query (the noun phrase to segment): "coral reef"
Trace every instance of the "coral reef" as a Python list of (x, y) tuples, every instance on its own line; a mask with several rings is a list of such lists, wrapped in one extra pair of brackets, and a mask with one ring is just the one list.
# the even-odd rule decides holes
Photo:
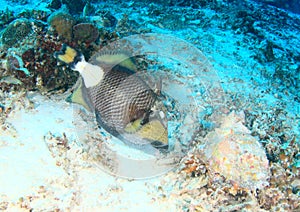
[(72, 29), (74, 25), (76, 22), (74, 18), (65, 10), (67, 9), (61, 9), (56, 12), (52, 13), (50, 17), (49, 15), (48, 22), (52, 29), (53, 28), (58, 35), (59, 36), (67, 40), (67, 41), (71, 41), (72, 39)]
[[(6, 50), (1, 57), (2, 61), (2, 65), (4, 69), (1, 74), (5, 78), (1, 78), (1, 88), (7, 90), (23, 87), (27, 90), (38, 90), (43, 93), (64, 91), (71, 87), (75, 82), (78, 76), (76, 72), (72, 71), (64, 65), (58, 64), (52, 54), (61, 48), (62, 43), (67, 43), (72, 46), (81, 50), (88, 57), (94, 50), (93, 46), (89, 45), (96, 41), (99, 35), (99, 30), (92, 23), (80, 23), (76, 25), (76, 19), (71, 16), (65, 7), (62, 8), (51, 14), (47, 11), (41, 10), (24, 10), (17, 15), (23, 18), (14, 17), (10, 10), (3, 14), (3, 24), (7, 24), (13, 18), (17, 19), (7, 25), (2, 32), (1, 40)], [(12, 83), (14, 78), (22, 82), (17, 85)]]
[[(56, 36), (50, 35), (45, 32), (45, 27), (42, 25), (34, 25), (35, 33), (30, 39), (25, 39), (18, 48), (9, 48), (2, 62), (4, 69), (2, 76), (15, 78), (23, 83), (17, 87), (22, 87), (28, 90), (38, 90), (43, 93), (54, 92), (61, 92), (66, 90), (72, 86), (76, 81), (78, 74), (64, 66), (58, 66), (56, 61), (53, 57), (54, 52), (60, 49), (62, 41), (58, 40)], [(9, 87), (7, 84), (12, 84), (6, 79), (5, 82), (1, 83), (1, 88), (8, 90), (16, 86)]]
[(24, 18), (20, 18), (15, 20), (8, 25), (4, 31), (1, 38), (1, 42), (5, 45), (10, 47), (21, 41), (32, 31), (30, 22), (29, 20)]
[(38, 24), (40, 25), (46, 25), (46, 23), (47, 19), (50, 14), (50, 11), (42, 10), (36, 10), (24, 9), (26, 10), (21, 10), (23, 11), (19, 13), (19, 16), (21, 16), (30, 20), (34, 22), (34, 24), (40, 23)]
[(32, 48), (25, 50), (22, 55), (22, 59), (26, 65), (28, 70), (32, 73), (33, 84), (31, 88), (40, 90), (43, 94), (51, 91), (64, 91), (71, 87), (75, 82), (79, 74), (69, 69), (65, 66), (58, 66), (56, 61), (53, 57), (54, 52), (60, 49), (62, 43), (55, 38), (55, 36), (41, 34), (37, 36), (36, 45)]
[(99, 31), (98, 30), (93, 24), (87, 23), (81, 23), (74, 26), (73, 25), (73, 30), (74, 40), (78, 42), (89, 44), (96, 41), (99, 35)]
[(102, 18), (103, 26), (106, 28), (112, 28), (116, 27), (118, 20), (109, 12), (104, 12), (103, 16), (102, 14)]
[(84, 0), (62, 0), (62, 4), (65, 4), (71, 13), (72, 14), (77, 14), (83, 12), (83, 9), (86, 4), (86, 1)]
[(15, 17), (14, 16), (12, 11), (7, 8), (5, 9), (7, 10), (2, 10), (0, 13), (0, 26), (1, 28), (5, 25), (9, 23), (14, 20)]
[[(21, 57), (15, 54), (13, 53), (15, 52), (9, 52), (8, 56), (7, 57), (7, 67), (8, 71), (12, 72), (13, 73), (18, 74), (15, 72), (23, 72), (23, 77), (31, 76), (30, 75), (30, 73), (26, 67), (24, 67), (24, 65), (23, 61)], [(21, 75), (22, 77), (22, 73), (20, 73)]]
[(48, 5), (48, 7), (53, 9), (57, 9), (61, 8), (62, 4), (61, 0), (51, 0)]

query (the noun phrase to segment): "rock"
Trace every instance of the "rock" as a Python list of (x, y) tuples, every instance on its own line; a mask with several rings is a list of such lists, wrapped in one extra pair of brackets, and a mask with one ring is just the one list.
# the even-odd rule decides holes
[(256, 139), (256, 138), (250, 135), (250, 131), (242, 124), (244, 120), (244, 116), (242, 112), (242, 117), (235, 114), (236, 113), (230, 113), (223, 121), (221, 127), (208, 134), (205, 139), (207, 143), (206, 144), (203, 151), (204, 157), (212, 173), (218, 173), (224, 176), (228, 180), (232, 182), (233, 184), (246, 189), (260, 189), (267, 185), (268, 185), (269, 171), (269, 164), (265, 152), (260, 144)]

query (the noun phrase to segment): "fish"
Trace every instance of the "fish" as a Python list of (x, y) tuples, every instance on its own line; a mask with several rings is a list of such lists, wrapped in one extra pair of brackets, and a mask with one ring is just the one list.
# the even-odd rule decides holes
[(72, 95), (67, 98), (67, 101), (80, 104), (87, 110), (95, 113), (96, 118), (98, 125), (112, 135), (119, 138), (125, 143), (138, 148), (142, 148), (148, 145), (160, 150), (164, 151), (168, 149), (168, 133), (166, 115), (166, 110), (160, 98), (161, 94), (161, 81), (158, 82), (153, 90), (137, 73), (135, 63), (132, 58), (125, 52), (102, 52), (96, 53), (87, 63), (82, 53), (64, 44), (59, 52), (55, 52), (54, 57), (68, 65), (71, 69), (80, 73), (80, 76), (76, 84)]

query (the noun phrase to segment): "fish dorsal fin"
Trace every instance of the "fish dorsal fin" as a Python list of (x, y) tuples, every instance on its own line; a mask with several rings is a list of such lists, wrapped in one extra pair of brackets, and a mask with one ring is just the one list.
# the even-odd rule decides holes
[(94, 111), (93, 106), (89, 98), (87, 91), (87, 89), (84, 84), (83, 81), (82, 77), (79, 77), (78, 81), (77, 82), (74, 87), (76, 87), (75, 88), (72, 94), (67, 97), (66, 100), (67, 102), (74, 103), (82, 105), (85, 109), (91, 112)]
[(109, 71), (115, 66), (117, 65), (125, 68), (135, 72), (136, 70), (136, 66), (134, 61), (133, 58), (129, 52), (123, 51), (115, 51), (111, 50), (113, 51), (103, 51), (96, 54), (90, 59), (90, 61), (92, 64), (101, 66), (104, 70)]

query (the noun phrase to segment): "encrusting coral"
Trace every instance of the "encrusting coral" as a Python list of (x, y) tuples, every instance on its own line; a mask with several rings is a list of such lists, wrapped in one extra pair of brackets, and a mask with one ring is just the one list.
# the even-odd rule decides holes
[(4, 31), (1, 38), (1, 42), (5, 45), (9, 47), (12, 46), (17, 43), (22, 41), (32, 30), (31, 27), (30, 22), (29, 20), (24, 18), (19, 18), (21, 19), (17, 19), (9, 24)]
[(66, 9), (62, 8), (63, 9), (59, 10), (51, 15), (50, 17), (49, 15), (48, 21), (49, 25), (55, 30), (57, 34), (68, 41), (71, 41), (72, 39), (72, 31), (73, 27), (76, 22), (74, 18), (68, 13)]
[(93, 24), (87, 23), (81, 23), (74, 26), (73, 25), (73, 30), (74, 40), (78, 41), (79, 42), (83, 42), (88, 44), (96, 41), (99, 35), (99, 32), (97, 28)]

